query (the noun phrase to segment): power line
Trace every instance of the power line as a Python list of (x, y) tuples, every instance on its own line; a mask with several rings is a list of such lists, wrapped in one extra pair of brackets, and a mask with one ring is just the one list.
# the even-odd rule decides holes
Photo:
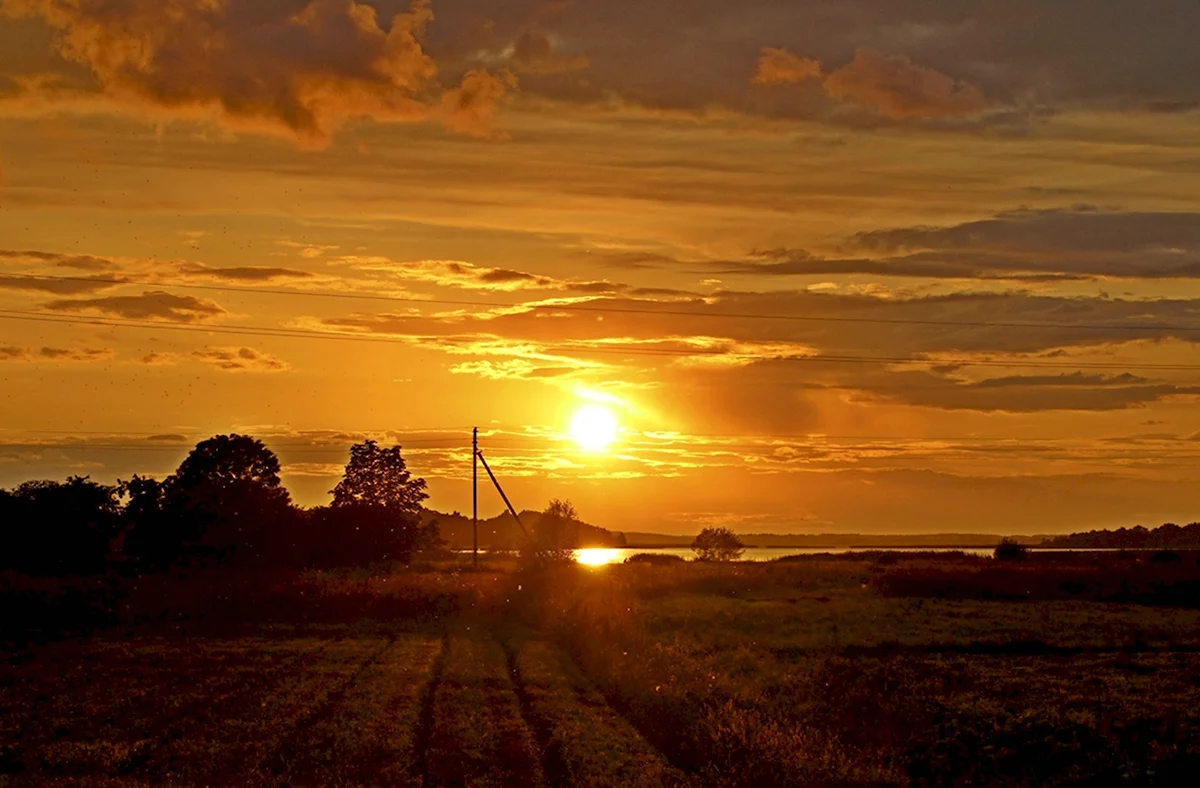
[(1081, 330), (1146, 332), (1151, 331), (1200, 332), (1200, 326), (1169, 324), (1111, 324), (949, 320), (754, 313), (702, 312), (691, 310), (649, 309), (591, 306), (580, 304), (552, 304), (493, 302), (481, 300), (417, 298), (380, 294), (313, 291), (160, 282), (126, 278), (118, 280), (95, 277), (78, 277), (37, 274), (12, 274), (17, 276), (40, 280), (103, 284), (111, 286), (131, 285), (259, 295), (308, 297), (502, 309), (518, 309), (660, 316), (691, 317), (710, 319), (760, 320), (944, 327), (1036, 329), (1049, 330), (1077, 329)]
[[(626, 443), (636, 440), (650, 442), (657, 441), (663, 444), (702, 438), (746, 440), (757, 438), (763, 441), (786, 439), (803, 439), (813, 441), (841, 441), (872, 442), (876, 441), (1020, 443), (1037, 444), (1076, 441), (1080, 438), (1029, 438), (966, 436), (843, 435), (822, 433), (775, 432), (768, 436), (750, 436), (733, 433), (682, 433), (649, 430), (631, 433), (621, 440)], [(57, 429), (28, 429), (21, 427), (0, 427), (0, 437), (4, 432), (30, 434), (67, 435), (92, 435), (129, 438), (168, 435), (180, 435), (186, 439), (211, 437), (213, 433), (206, 431), (174, 431), (170, 428), (150, 431)], [(469, 436), (472, 427), (450, 427), (405, 428), (397, 429), (329, 429), (315, 428), (308, 431), (360, 436), (387, 434), (420, 434), (438, 432), (463, 432)], [(511, 440), (570, 441), (564, 436), (492, 432), (484, 430), (480, 438)], [(1146, 436), (1108, 436), (1119, 438), (1145, 438)], [(311, 442), (290, 444), (296, 446), (312, 446)], [(272, 438), (263, 438), (264, 442), (271, 442)]]
[[(976, 359), (964, 358), (927, 358), (876, 356), (819, 355), (811, 356), (764, 356), (746, 353), (715, 351), (600, 347), (585, 345), (538, 345), (536, 340), (508, 340), (517, 343), (524, 342), (537, 346), (537, 353), (587, 353), (629, 356), (651, 356), (684, 358), (707, 357), (723, 357), (795, 363), (887, 364), (954, 366), (958, 367), (981, 366), (1012, 368), (1185, 371), (1200, 371), (1200, 364), (1137, 364), (1094, 362), (1069, 363), (1058, 361)], [(424, 349), (438, 349), (436, 344), (468, 346), (479, 341), (452, 337), (424, 337), (370, 336), (304, 329), (277, 328), (246, 326), (205, 326), (100, 318), (68, 318), (17, 310), (0, 310), (0, 319), (65, 324), (212, 334), (302, 339), (318, 339), (395, 344)], [(515, 356), (534, 355), (511, 348), (507, 354)], [(419, 343), (423, 338), (436, 341), (424, 346)], [(487, 355), (481, 350), (474, 355)]]

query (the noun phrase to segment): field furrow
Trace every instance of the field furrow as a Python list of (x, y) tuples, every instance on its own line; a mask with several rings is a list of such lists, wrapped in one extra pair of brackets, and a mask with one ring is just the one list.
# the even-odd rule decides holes
[(257, 771), (286, 785), (336, 786), (370, 785), (377, 786), (420, 785), (416, 767), (415, 734), (419, 720), (422, 693), (442, 644), (429, 636), (404, 635), (375, 659), (365, 664), (340, 692), (335, 693), (281, 743)]
[(652, 747), (627, 720), (609, 705), (568, 656), (556, 647), (542, 640), (531, 640), (508, 646), (510, 668), (523, 700), (523, 704), (546, 754), (546, 771), (549, 782), (556, 786), (679, 786), (689, 784), (689, 778), (669, 764), (664, 756)]
[(328, 644), (320, 641), (297, 641), (284, 646), (267, 641), (226, 644), (201, 641), (167, 647), (157, 642), (124, 644), (121, 649), (106, 649), (100, 658), (82, 658), (82, 664), (91, 668), (77, 675), (78, 689), (53, 697), (30, 716), (35, 727), (15, 738), (11, 757), (19, 761), (19, 768), (49, 777), (88, 774), (120, 775), (134, 772), (151, 760), (155, 753), (186, 734), (203, 714), (254, 687), (268, 687), (280, 677), (293, 675), (297, 664), (319, 658)]
[(176, 780), (209, 785), (257, 784), (273, 781), (273, 775), (264, 774), (257, 768), (305, 718), (326, 703), (330, 694), (338, 691), (389, 645), (389, 641), (379, 638), (362, 638), (333, 642), (320, 659), (298, 664), (294, 672), (272, 686), (259, 685), (231, 699), (206, 715), (200, 724), (168, 749), (157, 765), (167, 767), (166, 775)]
[(450, 638), (443, 671), (433, 695), (432, 717), (427, 751), (423, 760), (425, 786), (469, 785), (484, 788), (488, 786), (540, 786), (545, 784), (541, 756), (533, 733), (522, 717), (519, 699), (509, 675), (505, 654), (499, 643), (484, 632), (468, 629)]

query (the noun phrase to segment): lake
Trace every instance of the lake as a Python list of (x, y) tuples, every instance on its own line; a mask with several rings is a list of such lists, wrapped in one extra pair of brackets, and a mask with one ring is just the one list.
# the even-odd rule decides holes
[[(853, 552), (876, 551), (899, 552), (962, 552), (970, 555), (991, 556), (994, 548), (943, 548), (931, 547), (869, 548), (769, 548), (751, 547), (744, 550), (741, 560), (760, 562), (769, 561), (788, 556), (826, 554), (843, 554)], [(575, 560), (580, 563), (592, 566), (599, 566), (624, 562), (629, 556), (640, 553), (647, 553), (659, 555), (675, 555), (691, 561), (695, 554), (689, 547), (660, 548), (638, 548), (587, 548), (574, 551)]]

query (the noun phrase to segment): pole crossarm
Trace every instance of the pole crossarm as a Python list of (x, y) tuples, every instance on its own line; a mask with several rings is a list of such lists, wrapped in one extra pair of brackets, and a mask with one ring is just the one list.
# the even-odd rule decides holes
[(476, 455), (505, 503), (509, 511), (516, 520), (526, 538), (530, 538), (530, 535), (488, 464), (481, 450), (476, 449)]

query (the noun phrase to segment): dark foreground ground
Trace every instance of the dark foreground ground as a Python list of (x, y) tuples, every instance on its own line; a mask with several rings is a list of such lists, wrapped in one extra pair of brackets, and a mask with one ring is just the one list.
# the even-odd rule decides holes
[(6, 646), (0, 662), (0, 785), (587, 785), (1188, 785), (1200, 771), (1200, 614), (1191, 595), (1195, 555), (1167, 563), (1114, 557), (1006, 565), (979, 559), (861, 557), (768, 564), (621, 566), (522, 573), (509, 563), (474, 574), (447, 563), (381, 575), (242, 576), (215, 572), (147, 581), (109, 597), (102, 627), (71, 633), (29, 630)]

